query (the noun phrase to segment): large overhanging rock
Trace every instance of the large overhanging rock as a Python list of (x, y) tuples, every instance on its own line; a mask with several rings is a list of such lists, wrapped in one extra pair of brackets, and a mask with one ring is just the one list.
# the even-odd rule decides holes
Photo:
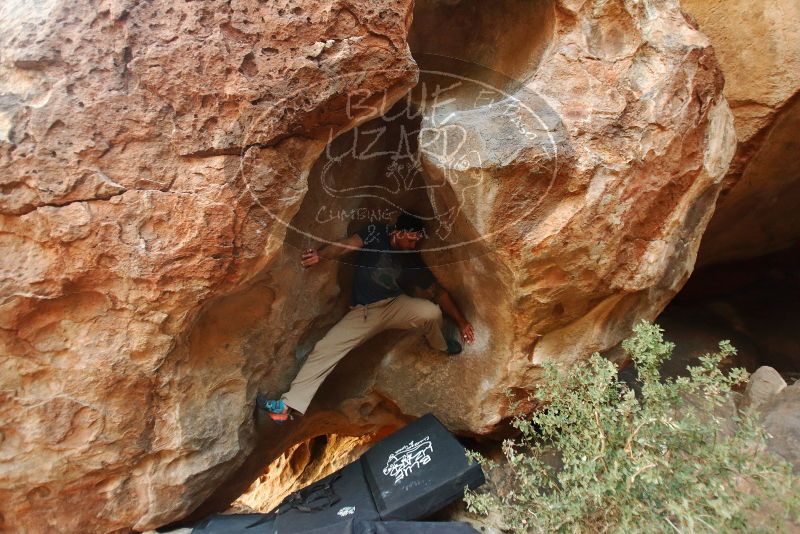
[[(459, 358), (447, 358), (428, 350), (417, 336), (383, 335), (349, 355), (329, 378), (302, 423), (281, 430), (253, 425), (253, 400), (257, 390), (277, 394), (285, 389), (313, 343), (346, 309), (346, 292), (337, 283), (338, 264), (302, 271), (297, 262), (297, 247), (340, 237), (349, 229), (344, 217), (319, 218), (320, 206), (331, 193), (321, 185), (327, 166), (326, 142), (373, 118), (418, 81), (406, 42), (411, 6), (394, 2), (53, 3), (34, 9), (8, 1), (1, 9), (2, 323), (0, 506), (5, 528), (99, 532), (149, 528), (186, 516), (222, 484), (203, 511), (233, 497), (289, 446), (320, 434), (366, 434), (431, 410), (456, 431), (488, 434), (512, 414), (508, 388), (520, 398), (535, 387), (544, 360), (568, 364), (594, 350), (610, 348), (638, 318), (654, 318), (692, 271), (698, 245), (734, 149), (732, 118), (721, 94), (722, 78), (707, 39), (684, 19), (677, 2), (420, 2), (411, 38), (425, 72), (422, 79), (436, 82), (434, 54), (461, 58), (447, 75), (489, 83), (491, 99), (472, 86), (453, 89), (451, 106), (414, 90), (408, 101), (421, 112), (416, 119), (427, 187), (401, 196), (436, 218), (434, 245), (460, 246), (425, 252), (445, 287), (460, 303), (477, 329), (478, 342)], [(381, 172), (382, 160), (352, 161), (352, 186)], [(447, 150), (442, 135), (453, 129), (466, 153)], [(340, 207), (381, 207), (346, 197)], [(347, 146), (348, 135), (337, 137), (328, 148)]]
[[(290, 297), (291, 283), (259, 280), (256, 295), (212, 304), (220, 297), (254, 285), (265, 266), (280, 260), (284, 229), (265, 209), (285, 218), (297, 210), (305, 192), (307, 172), (330, 136), (370, 118), (373, 108), (347, 106), (348, 95), (356, 94), (366, 103), (396, 100), (414, 84), (418, 75), (406, 42), (411, 2), (329, 1), (104, 2), (58, 1), (39, 3), (15, 0), (0, 5), (0, 163), (2, 230), (0, 329), (0, 530), (18, 532), (106, 532), (153, 527), (182, 517), (198, 505), (241, 464), (254, 445), (251, 401), (265, 377), (277, 386), (290, 374), (292, 354), (261, 322), (281, 321), (269, 312)], [(321, 278), (305, 288), (309, 304), (302, 312), (310, 318), (325, 284)], [(246, 327), (260, 327), (257, 341), (238, 335)], [(242, 168), (257, 169), (258, 179), (245, 184)]]
[(724, 181), (717, 208), (705, 234), (699, 254), (698, 265), (761, 255), (788, 247), (800, 240), (800, 166), (798, 132), (800, 128), (800, 4), (795, 0), (778, 0), (774, 2), (734, 0), (683, 0), (683, 7), (695, 17), (702, 31), (708, 35), (717, 54), (725, 76), (725, 94), (735, 118), (735, 127), (738, 144), (729, 172)]
[[(454, 430), (487, 434), (512, 413), (510, 405), (525, 398), (541, 375), (543, 361), (567, 364), (620, 342), (638, 318), (654, 319), (691, 274), (698, 246), (735, 147), (732, 117), (721, 92), (723, 80), (708, 40), (685, 19), (677, 3), (667, 2), (655, 6), (623, 2), (535, 3), (510, 1), (500, 4), (468, 2), (418, 2), (410, 39), (428, 90), (414, 90), (411, 98), (422, 111), (420, 134), (422, 162), (428, 182), (429, 212), (444, 213), (433, 225), (435, 237), (463, 247), (440, 248), (436, 238), (427, 256), (440, 280), (464, 307), (478, 334), (476, 344), (457, 359), (433, 354), (419, 337), (382, 338), (360, 348), (333, 373), (317, 406), (369, 413), (370, 406), (389, 403), (405, 414), (419, 415), (432, 410)], [(452, 56), (488, 66), (494, 73), (494, 94), (461, 85), (440, 95), (441, 106), (422, 96), (438, 85), (444, 87), (440, 56)], [(454, 65), (449, 72), (470, 79), (482, 76), (479, 67)], [(533, 45), (506, 42), (505, 35), (517, 36), (517, 24), (525, 27)], [(316, 213), (314, 202), (306, 200), (297, 217)], [(456, 138), (461, 149), (453, 155), (443, 146)], [(450, 40), (439, 36), (447, 21), (453, 21)], [(504, 76), (522, 83), (501, 83)], [(370, 128), (389, 122), (378, 118)]]

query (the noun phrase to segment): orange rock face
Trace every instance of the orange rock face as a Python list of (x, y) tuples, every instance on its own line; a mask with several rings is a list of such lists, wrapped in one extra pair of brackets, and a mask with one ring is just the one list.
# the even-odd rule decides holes
[(800, 144), (797, 133), (800, 126), (800, 6), (794, 0), (781, 0), (769, 3), (732, 0), (683, 0), (682, 6), (695, 17), (702, 31), (708, 35), (717, 54), (726, 80), (724, 93), (734, 115), (737, 140), (736, 153), (724, 182), (717, 209), (704, 237), (698, 264), (707, 264), (753, 257), (782, 249), (797, 243), (800, 238), (800, 212), (796, 209), (800, 201)]
[[(267, 338), (255, 351), (230, 340), (237, 333), (205, 330), (210, 321), (233, 321), (235, 329), (263, 319), (270, 307), (285, 296), (259, 281), (260, 297), (231, 304), (211, 302), (254, 284), (267, 263), (276, 261), (284, 230), (259, 204), (290, 216), (304, 195), (305, 174), (330, 135), (370, 118), (366, 107), (353, 112), (345, 108), (348, 94), (357, 93), (368, 102), (398, 98), (414, 84), (418, 73), (406, 45), (409, 2), (254, 2), (110, 2), (98, 7), (92, 2), (52, 2), (43, 7), (15, 1), (2, 5), (0, 137), (2, 261), (0, 442), (0, 529), (18, 532), (103, 532), (154, 527), (182, 517), (205, 499), (238, 465), (252, 446), (252, 398), (265, 376), (281, 377), (290, 371), (285, 352), (272, 354)], [(245, 163), (264, 172), (250, 191), (237, 170)]]
[[(0, 174), (2, 373), (0, 377), (0, 525), (12, 531), (105, 532), (156, 527), (230, 500), (289, 446), (319, 435), (386, 431), (411, 416), (432, 411), (456, 431), (489, 434), (511, 414), (507, 390), (521, 398), (535, 387), (544, 360), (568, 363), (616, 344), (638, 318), (652, 319), (687, 280), (734, 148), (732, 117), (722, 94), (722, 77), (708, 39), (686, 20), (675, 1), (654, 8), (621, 2), (420, 2), (413, 17), (410, 2), (110, 2), (99, 9), (87, 2), (59, 0), (36, 9), (16, 0), (0, 6)], [(424, 255), (477, 329), (477, 342), (456, 359), (432, 353), (416, 335), (397, 332), (377, 337), (350, 354), (327, 381), (303, 422), (281, 428), (254, 424), (253, 400), (257, 392), (284, 392), (313, 343), (346, 311), (348, 266), (330, 262), (302, 271), (297, 249), (344, 236), (357, 223), (350, 210), (386, 210), (393, 200), (431, 215), (435, 232)], [(394, 197), (340, 197), (326, 180), (338, 168), (342, 188), (373, 187), (374, 176), (393, 176), (406, 187)], [(410, 169), (391, 157), (411, 131), (425, 188), (410, 188)], [(338, 158), (365, 127), (386, 132), (379, 142), (363, 136), (352, 146), (391, 147), (375, 158)], [(417, 114), (403, 119), (379, 117), (412, 89), (408, 101)]]

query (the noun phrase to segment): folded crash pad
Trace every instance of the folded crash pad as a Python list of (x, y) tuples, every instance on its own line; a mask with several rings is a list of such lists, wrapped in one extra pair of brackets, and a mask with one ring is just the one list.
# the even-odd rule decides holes
[(354, 524), (353, 529), (353, 534), (479, 534), (478, 531), (466, 523), (460, 522), (425, 522), (403, 521), (373, 522), (375, 521), (359, 521)]
[(361, 458), (364, 469), (378, 512), (382, 520), (409, 520), (423, 518), (461, 497), (465, 487), (476, 488), (485, 482), (480, 465), (467, 459), (464, 448), (452, 434), (431, 414), (427, 414), (382, 440), (367, 451)]
[(360, 462), (356, 461), (311, 485), (292, 494), (273, 512), (276, 516), (275, 529), (279, 534), (291, 534), (304, 532), (323, 527), (333, 533), (341, 531), (339, 526), (356, 519), (371, 520), (380, 519)]
[[(479, 464), (469, 462), (464, 448), (452, 434), (432, 415), (428, 414), (380, 441), (356, 461), (317, 482), (290, 495), (260, 524), (240, 527), (246, 530), (229, 531), (253, 534), (256, 527), (265, 534), (341, 534), (362, 533), (389, 534), (409, 532), (423, 532), (455, 534), (472, 531), (470, 527), (455, 523), (418, 523), (419, 530), (400, 530), (408, 526), (398, 524), (405, 521), (423, 518), (462, 497), (465, 486), (474, 489), (486, 482)], [(440, 525), (438, 530), (421, 530), (426, 525)], [(400, 520), (393, 528), (390, 520)], [(381, 520), (390, 522), (377, 526)], [(202, 532), (218, 532), (195, 530), (198, 534)]]
[[(478, 534), (480, 533), (467, 523), (457, 522), (425, 522), (403, 521), (369, 521), (349, 520), (343, 523), (316, 528), (312, 530), (305, 531), (304, 534)], [(285, 534), (281, 531), (277, 530), (269, 534)]]
[(270, 514), (263, 514), (256, 513), (252, 514), (234, 514), (224, 515), (222, 514), (214, 515), (205, 519), (193, 527), (192, 534), (273, 534), (275, 518)]

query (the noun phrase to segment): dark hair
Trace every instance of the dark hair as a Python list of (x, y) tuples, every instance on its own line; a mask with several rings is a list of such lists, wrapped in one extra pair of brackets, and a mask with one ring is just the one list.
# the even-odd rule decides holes
[(412, 212), (407, 212), (403, 211), (397, 218), (393, 230), (402, 231), (425, 232), (426, 226), (424, 221), (416, 214)]

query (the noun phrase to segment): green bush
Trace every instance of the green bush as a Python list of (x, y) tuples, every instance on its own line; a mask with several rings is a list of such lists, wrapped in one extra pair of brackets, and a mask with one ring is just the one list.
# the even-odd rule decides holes
[[(505, 490), (466, 493), (468, 510), (485, 515), (494, 510), (506, 528), (515, 532), (672, 532), (795, 531), (798, 514), (797, 479), (785, 461), (765, 452), (766, 436), (754, 417), (744, 413), (725, 429), (723, 418), (714, 414), (730, 401), (731, 386), (747, 381), (747, 372), (738, 368), (725, 375), (718, 368), (721, 359), (736, 352), (727, 340), (719, 343), (719, 352), (702, 357), (698, 366), (688, 368), (689, 376), (670, 379), (660, 377), (659, 364), (671, 355), (673, 344), (664, 341), (660, 327), (643, 322), (634, 327), (635, 335), (622, 344), (635, 363), (641, 387), (639, 395), (618, 380), (617, 366), (595, 353), (588, 361), (560, 374), (554, 365), (545, 365), (545, 380), (535, 396), (543, 408), (529, 417), (518, 416), (512, 424), (521, 432), (518, 438), (503, 442)], [(498, 465), (475, 453), (469, 454), (490, 470)]]

